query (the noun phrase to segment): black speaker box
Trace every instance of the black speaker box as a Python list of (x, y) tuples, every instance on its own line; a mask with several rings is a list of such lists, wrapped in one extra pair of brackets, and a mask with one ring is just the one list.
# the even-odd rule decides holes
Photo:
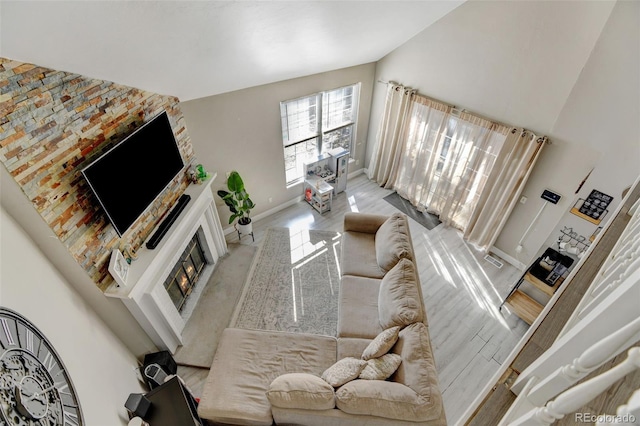
[(129, 396), (124, 406), (132, 413), (136, 416), (140, 417), (144, 419), (150, 411), (151, 406), (151, 402), (142, 394), (136, 394), (132, 393)]

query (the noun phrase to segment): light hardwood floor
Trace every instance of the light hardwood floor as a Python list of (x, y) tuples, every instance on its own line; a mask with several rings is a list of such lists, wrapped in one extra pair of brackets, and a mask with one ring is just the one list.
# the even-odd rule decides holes
[[(526, 331), (528, 325), (517, 317), (498, 311), (500, 304), (522, 272), (507, 263), (500, 269), (484, 260), (484, 255), (467, 244), (457, 230), (440, 225), (431, 231), (410, 219), (410, 226), (421, 281), (438, 376), (449, 424), (455, 425), (479, 392), (485, 386)], [(350, 180), (346, 191), (334, 198), (332, 211), (321, 215), (303, 201), (254, 223), (255, 243), (246, 235), (239, 243), (259, 245), (266, 229), (274, 226), (301, 229), (317, 229), (341, 231), (344, 212), (355, 211), (388, 215), (398, 210), (382, 199), (392, 191), (383, 189), (362, 174)], [(185, 380), (196, 396), (200, 395), (207, 371), (180, 367), (178, 372)], [(237, 234), (229, 234), (228, 242), (238, 242)]]

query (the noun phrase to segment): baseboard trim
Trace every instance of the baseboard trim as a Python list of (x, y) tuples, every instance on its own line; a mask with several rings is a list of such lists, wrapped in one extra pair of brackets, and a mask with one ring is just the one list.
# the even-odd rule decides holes
[(347, 177), (348, 180), (353, 178), (359, 175), (364, 173), (365, 171), (365, 169), (363, 168), (361, 168), (348, 174)]
[(494, 246), (489, 251), (490, 253), (494, 253), (495, 254), (506, 261), (520, 270), (525, 270), (527, 266), (523, 263), (499, 249)]
[[(273, 208), (256, 215), (252, 217), (252, 221), (256, 221), (278, 212), (295, 204), (299, 202), (303, 199), (303, 196), (299, 196), (292, 199)], [(231, 226), (224, 229), (224, 235), (228, 235), (236, 231), (234, 227)]]
[[(252, 217), (252, 221), (256, 221), (262, 219), (280, 211), (293, 205), (303, 200), (305, 198), (301, 195), (300, 195), (278, 206), (263, 212)], [(366, 169), (362, 168), (346, 175), (348, 180), (349, 180), (361, 174), (366, 173)], [(223, 229), (224, 235), (228, 235), (236, 231), (232, 225), (228, 227)]]

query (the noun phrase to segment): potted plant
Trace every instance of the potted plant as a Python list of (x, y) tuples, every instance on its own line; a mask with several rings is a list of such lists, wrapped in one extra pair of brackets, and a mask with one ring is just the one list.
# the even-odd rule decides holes
[(250, 216), (250, 212), (255, 206), (245, 189), (244, 184), (242, 179), (237, 171), (232, 171), (227, 178), (227, 185), (228, 191), (222, 190), (217, 191), (218, 194), (229, 208), (232, 214), (229, 219), (229, 224), (232, 224), (234, 220), (239, 219), (236, 227), (237, 231), (243, 234), (250, 234), (252, 231), (252, 225)]

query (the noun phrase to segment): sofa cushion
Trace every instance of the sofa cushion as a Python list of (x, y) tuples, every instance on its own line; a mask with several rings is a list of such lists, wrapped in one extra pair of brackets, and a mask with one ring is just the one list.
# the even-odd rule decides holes
[(376, 256), (375, 239), (375, 234), (349, 231), (343, 234), (341, 242), (341, 261), (340, 263), (342, 276), (347, 275), (352, 275), (373, 278), (382, 278), (385, 272), (378, 265)]
[(378, 302), (379, 320), (381, 327), (385, 329), (397, 326), (403, 326), (424, 320), (423, 304), (421, 300), (421, 293), (418, 288), (419, 284), (414, 264), (411, 260), (405, 259), (401, 259), (385, 276), (381, 282)]
[(314, 375), (303, 373), (290, 373), (279, 376), (272, 381), (267, 392), (267, 398), (272, 405), (283, 408), (302, 408), (310, 410), (323, 410), (335, 408), (335, 393), (333, 387), (319, 377)]
[(388, 218), (388, 216), (357, 212), (346, 212), (344, 216), (343, 229), (345, 232), (352, 231), (363, 233), (375, 234), (379, 228)]
[(385, 380), (393, 374), (397, 369), (402, 361), (402, 359), (398, 354), (388, 353), (390, 354), (385, 354), (377, 358), (369, 359), (366, 366), (362, 371), (359, 376), (360, 379), (371, 380)]
[(271, 413), (271, 406), (267, 398), (266, 392), (274, 378), (286, 373), (308, 373), (318, 376), (336, 361), (337, 338), (308, 334), (226, 328), (223, 332), (217, 348), (209, 375), (205, 382), (198, 411), (201, 418), (220, 423), (259, 425), (271, 425), (273, 421)]
[(344, 338), (340, 337), (342, 338), (338, 338), (337, 349), (337, 359), (341, 359), (347, 357), (353, 357), (360, 358), (364, 350), (368, 345), (371, 341), (371, 339), (357, 338)]
[(398, 339), (398, 334), (400, 330), (399, 325), (385, 330), (376, 336), (362, 353), (362, 359), (367, 360), (374, 358), (377, 358), (385, 354), (391, 349)]
[(386, 273), (397, 264), (400, 259), (406, 258), (413, 260), (411, 237), (409, 231), (408, 222), (406, 216), (400, 213), (395, 213), (386, 220), (380, 227), (375, 235), (375, 253), (378, 266)]
[(346, 383), (359, 377), (367, 362), (356, 358), (348, 357), (338, 361), (323, 372), (321, 378), (333, 387), (339, 387)]
[(342, 277), (340, 287), (339, 301), (338, 332), (338, 337), (354, 337), (372, 339), (376, 337), (383, 329), (379, 324), (378, 303), (378, 297), (381, 280), (369, 278), (348, 275)]
[(346, 384), (336, 391), (336, 407), (347, 413), (357, 415), (371, 415), (396, 420), (414, 421), (418, 422), (432, 419), (425, 412), (424, 408), (427, 401), (410, 388), (400, 383), (386, 381), (355, 380)]
[(422, 321), (407, 326), (400, 331), (398, 340), (390, 352), (401, 356), (402, 362), (390, 380), (409, 386), (420, 398), (420, 407), (418, 411), (423, 419), (429, 419), (444, 415), (444, 409), (442, 405), (442, 396), (439, 388), (434, 359), (429, 338), (428, 328)]

